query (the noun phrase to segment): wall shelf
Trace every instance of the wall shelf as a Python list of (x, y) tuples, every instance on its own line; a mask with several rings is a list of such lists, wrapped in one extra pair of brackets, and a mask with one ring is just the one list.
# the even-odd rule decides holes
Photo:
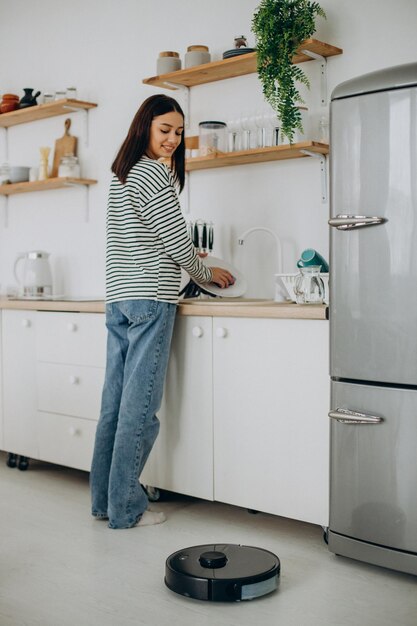
[(56, 189), (78, 186), (89, 186), (97, 183), (97, 180), (90, 179), (63, 177), (55, 177), (40, 181), (24, 182), (0, 185), (0, 195), (10, 196), (19, 193), (23, 193)]
[(72, 112), (82, 110), (86, 110), (97, 107), (97, 104), (73, 99), (64, 98), (53, 102), (20, 109), (6, 113), (0, 114), (0, 127), (7, 128), (16, 125), (30, 122), (60, 115), (67, 115)]
[(307, 153), (313, 153), (319, 155), (327, 155), (329, 151), (328, 144), (312, 141), (305, 141), (305, 142), (253, 149), (226, 153), (220, 152), (207, 156), (190, 158), (186, 160), (186, 171), (191, 171), (229, 166), (272, 161), (299, 158), (303, 158), (310, 155)]
[[(190, 87), (253, 73), (257, 71), (256, 52), (246, 54), (201, 65), (186, 69), (180, 70), (162, 75), (143, 79), (144, 84), (166, 88), (175, 89), (175, 85)], [(296, 54), (293, 59), (293, 64), (310, 61), (316, 58), (303, 52), (304, 50), (323, 57), (335, 56), (343, 53), (342, 49), (315, 39), (307, 39), (300, 45)]]

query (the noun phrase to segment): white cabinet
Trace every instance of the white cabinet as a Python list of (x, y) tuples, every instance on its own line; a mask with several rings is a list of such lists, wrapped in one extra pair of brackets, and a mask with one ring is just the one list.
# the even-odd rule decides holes
[(3, 418), (4, 434), (2, 447), (9, 452), (85, 470), (90, 470), (96, 425), (99, 415), (105, 368), (106, 334), (104, 314), (5, 310), (3, 316), (4, 414)]
[(323, 525), (328, 525), (328, 422), (329, 392), (328, 363), (328, 323), (323, 321), (213, 318), (214, 424), (214, 496), (217, 500), (278, 515)]
[(39, 454), (36, 407), (36, 366), (35, 333), (36, 311), (15, 311), (3, 310), (2, 317), (3, 389), (3, 446), (6, 451), (37, 459)]
[(210, 499), (323, 525), (328, 524), (328, 420), (329, 390), (328, 367), (328, 323), (324, 321), (205, 317), (177, 317), (163, 403), (160, 415), (161, 431), (141, 478), (142, 483), (206, 499)]
[(141, 483), (209, 500), (213, 500), (213, 441), (212, 418), (212, 318), (177, 316), (162, 406), (158, 414), (161, 424), (159, 435), (141, 477)]

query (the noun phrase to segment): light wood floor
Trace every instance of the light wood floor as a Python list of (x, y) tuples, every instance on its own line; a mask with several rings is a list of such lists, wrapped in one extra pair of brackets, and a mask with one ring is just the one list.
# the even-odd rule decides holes
[[(5, 454), (0, 453), (0, 626), (236, 626), (256, 625), (307, 626), (417, 626), (417, 578), (334, 556), (327, 551), (320, 527), (263, 514), (251, 515), (245, 509), (172, 495), (157, 505), (169, 515), (167, 522), (159, 526), (116, 531), (108, 529), (106, 523), (94, 520), (89, 514), (88, 474), (34, 461), (26, 472), (5, 467)], [(188, 599), (173, 593), (164, 586), (165, 559), (178, 549), (212, 542), (238, 543), (268, 548), (280, 557), (282, 570), (279, 590), (269, 596), (248, 602), (218, 604)]]

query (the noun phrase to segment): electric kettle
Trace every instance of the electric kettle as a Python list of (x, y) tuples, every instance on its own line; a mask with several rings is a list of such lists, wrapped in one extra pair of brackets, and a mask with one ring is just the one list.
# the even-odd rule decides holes
[[(37, 297), (43, 297), (52, 295), (52, 278), (51, 271), (48, 259), (49, 253), (37, 250), (38, 251), (31, 251), (20, 254), (16, 259), (14, 265), (14, 275), (19, 287), (19, 295), (30, 298)], [(18, 265), (22, 260), (24, 261), (22, 278), (19, 276), (17, 270)]]

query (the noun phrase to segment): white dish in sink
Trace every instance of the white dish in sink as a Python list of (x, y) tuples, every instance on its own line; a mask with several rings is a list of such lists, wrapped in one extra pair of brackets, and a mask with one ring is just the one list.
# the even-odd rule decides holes
[(193, 279), (193, 282), (212, 295), (233, 298), (241, 297), (247, 291), (247, 282), (244, 276), (233, 266), (229, 263), (219, 258), (211, 256), (208, 256), (201, 259), (204, 264), (208, 267), (219, 267), (228, 271), (234, 276), (235, 280), (234, 284), (226, 288), (221, 288), (212, 283), (200, 283)]

